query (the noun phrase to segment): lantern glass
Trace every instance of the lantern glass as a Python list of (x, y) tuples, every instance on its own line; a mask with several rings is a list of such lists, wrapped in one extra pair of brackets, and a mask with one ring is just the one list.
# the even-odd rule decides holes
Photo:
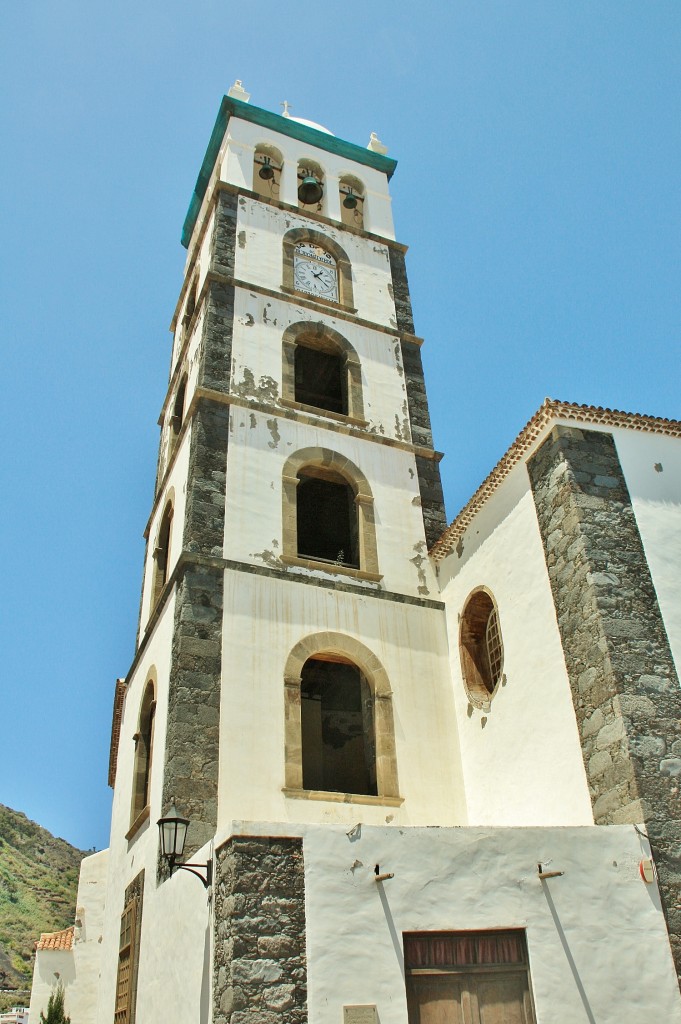
[(159, 819), (158, 823), (160, 834), (162, 856), (167, 858), (176, 859), (182, 856), (184, 848), (189, 820), (179, 816), (173, 805), (167, 817)]

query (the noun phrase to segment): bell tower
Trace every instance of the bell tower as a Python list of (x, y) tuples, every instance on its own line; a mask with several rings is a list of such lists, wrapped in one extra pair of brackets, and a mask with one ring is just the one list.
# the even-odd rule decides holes
[(161, 437), (154, 502), (149, 519), (138, 645), (131, 672), (117, 690), (119, 731), (111, 758), (115, 787), (112, 853), (118, 836), (156, 873), (156, 843), (152, 823), (174, 805), (190, 822), (185, 856), (190, 857), (232, 821), (453, 824), (464, 821), (455, 734), (441, 725), (451, 702), (444, 609), (427, 550), (446, 526), (437, 455), (433, 447), (418, 337), (414, 333), (403, 246), (394, 237), (389, 184), (396, 165), (374, 134), (367, 149), (340, 140), (318, 124), (254, 107), (238, 85), (223, 99), (184, 223), (185, 274), (174, 317), (170, 380), (160, 417)]

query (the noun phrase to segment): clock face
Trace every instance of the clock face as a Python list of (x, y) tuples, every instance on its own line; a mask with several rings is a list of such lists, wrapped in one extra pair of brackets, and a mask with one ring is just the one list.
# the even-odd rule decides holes
[(320, 247), (310, 243), (302, 243), (296, 246), (294, 253), (294, 285), (297, 290), (338, 302), (338, 289), (337, 270), (334, 258)]

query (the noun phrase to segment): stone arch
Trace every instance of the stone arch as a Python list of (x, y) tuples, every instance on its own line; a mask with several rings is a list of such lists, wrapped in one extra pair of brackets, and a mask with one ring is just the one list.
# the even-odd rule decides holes
[[(262, 142), (255, 145), (253, 165), (253, 191), (266, 199), (278, 199), (280, 192), (280, 183), (283, 165), (283, 157), (280, 150), (268, 143)], [(263, 172), (264, 167), (268, 169)]]
[(174, 491), (171, 487), (167, 495), (162, 516), (161, 516), (152, 555), (153, 561), (153, 568), (151, 606), (152, 611), (158, 603), (168, 578), (169, 562), (175, 499)]
[[(375, 581), (381, 580), (378, 565), (374, 505), (374, 499), (368, 480), (358, 467), (343, 455), (330, 449), (319, 447), (309, 447), (293, 453), (287, 460), (283, 468), (282, 479), (282, 560), (286, 564), (304, 565), (311, 568), (323, 568), (327, 571), (344, 573)], [(357, 514), (358, 568), (323, 562), (299, 556), (297, 524), (297, 490), (303, 469), (309, 475), (334, 482), (339, 479), (352, 489)]]
[[(283, 237), (283, 290), (292, 293), (296, 292), (294, 284), (294, 248), (299, 242), (308, 241), (323, 248), (335, 259), (338, 272), (339, 296), (339, 304), (351, 312), (355, 312), (353, 291), (351, 263), (345, 250), (333, 239), (321, 231), (307, 227), (290, 229)], [(321, 302), (337, 304), (324, 299), (315, 299)]]
[(345, 415), (365, 425), (361, 365), (356, 351), (349, 341), (337, 331), (320, 321), (299, 321), (290, 325), (284, 332), (282, 339), (282, 396), (286, 401), (296, 401), (295, 364), (296, 347), (304, 341), (309, 347), (339, 355), (342, 361), (346, 406)]
[(360, 179), (351, 174), (343, 174), (339, 179), (339, 194), (341, 209), (341, 220), (343, 224), (360, 229), (364, 227), (364, 207), (366, 195), (365, 187)]
[(155, 667), (148, 671), (140, 707), (136, 732), (134, 736), (135, 747), (131, 807), (131, 824), (130, 835), (134, 833), (149, 816), (151, 774), (153, 759), (153, 746), (157, 683)]
[(357, 667), (368, 683), (374, 703), (374, 712), (376, 775), (378, 797), (399, 798), (398, 780), (391, 687), (387, 673), (377, 656), (356, 638), (344, 633), (325, 631), (306, 636), (298, 642), (288, 655), (284, 671), (285, 703), (285, 789), (303, 790), (301, 706), (301, 687), (303, 668), (308, 660), (321, 655), (332, 655)]

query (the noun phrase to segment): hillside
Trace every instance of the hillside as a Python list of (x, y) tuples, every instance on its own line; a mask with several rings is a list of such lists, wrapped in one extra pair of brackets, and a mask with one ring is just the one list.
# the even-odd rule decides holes
[(28, 819), (25, 815), (0, 804), (0, 1009), (23, 999), (31, 985), (34, 945), (41, 932), (58, 930), (74, 923), (79, 864), (85, 854)]

